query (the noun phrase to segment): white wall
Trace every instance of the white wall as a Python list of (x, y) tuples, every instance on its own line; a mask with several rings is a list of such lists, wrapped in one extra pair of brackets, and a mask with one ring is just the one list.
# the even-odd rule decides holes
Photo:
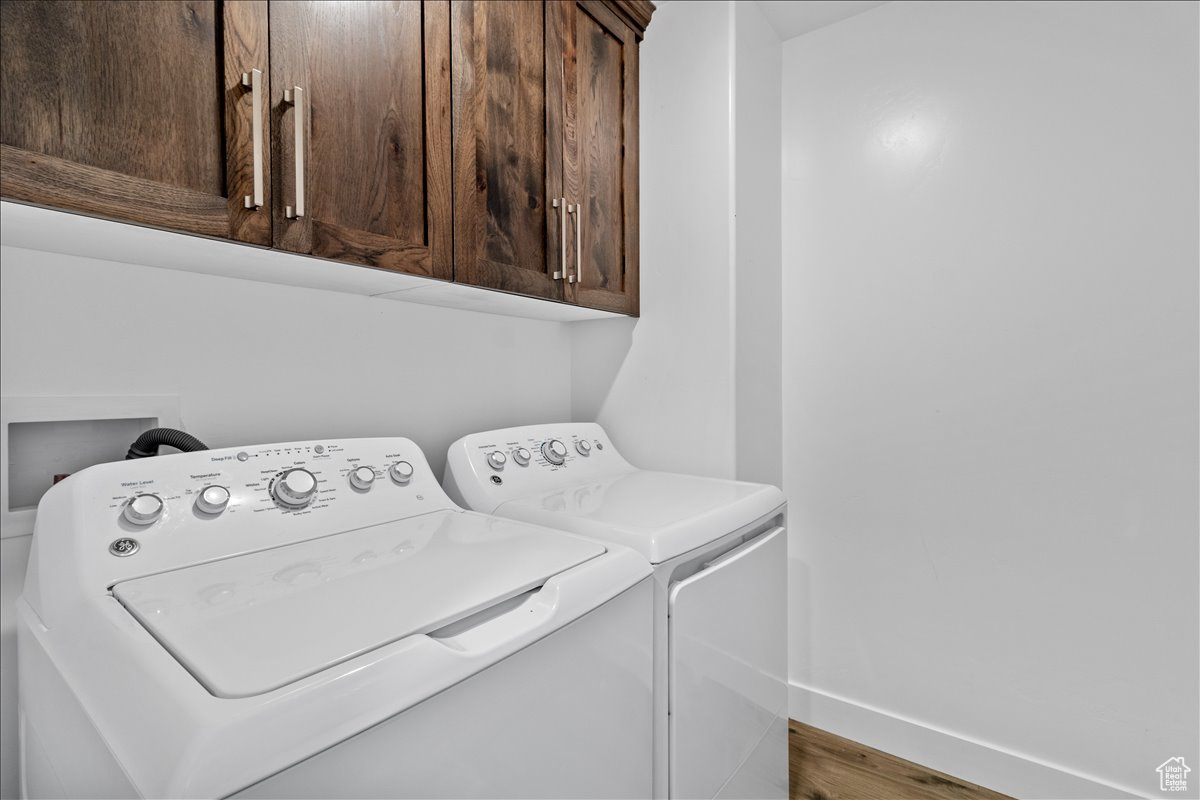
[(641, 319), (625, 323), (593, 322), (573, 324), (572, 414), (574, 419), (601, 422), (630, 461), (643, 467), (776, 483), (781, 482), (779, 335), (779, 41), (756, 3), (674, 1), (660, 5), (640, 50), (641, 178)]
[[(187, 429), (212, 447), (302, 439), (386, 435), (406, 435), (422, 446), (437, 476), (441, 474), (448, 445), (464, 432), (570, 418), (569, 338), (566, 325), (41, 253), (5, 247), (0, 248), (0, 380), (5, 396), (174, 394), (181, 398), (181, 414)], [(1, 746), (0, 797), (16, 797), (15, 647), (11, 602), (19, 592), (29, 547), (29, 536), (0, 541), (0, 653)], [(272, 358), (284, 336), (304, 332), (311, 353), (299, 366), (283, 366)], [(349, 348), (351, 340), (367, 343), (359, 353)]]
[[(1176, 755), (1198, 770), (1198, 371), (1198, 31), (1196, 3), (895, 2), (783, 44), (784, 466), (791, 511), (793, 712), (899, 754), (1025, 797), (1158, 792), (1157, 765)], [(952, 755), (973, 748), (1004, 756), (971, 764)]]
[(780, 167), (781, 129), (781, 43), (757, 2), (733, 3), (734, 229), (735, 320), (734, 325), (735, 426), (736, 474), (737, 479), (782, 485), (782, 415), (781, 360), (782, 344)]
[(621, 329), (606, 321), (573, 324), (573, 419), (603, 424), (625, 456), (641, 467), (731, 477), (735, 470), (731, 250), (730, 8), (728, 2), (681, 2), (664, 3), (656, 12), (640, 51), (640, 174), (641, 318)]

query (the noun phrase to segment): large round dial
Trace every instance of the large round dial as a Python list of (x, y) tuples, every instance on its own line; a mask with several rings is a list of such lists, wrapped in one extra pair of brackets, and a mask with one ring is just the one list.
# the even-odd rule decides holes
[(226, 509), (230, 501), (230, 493), (227, 488), (219, 485), (210, 485), (203, 488), (196, 498), (195, 505), (200, 512), (212, 515), (220, 514)]
[(136, 525), (148, 525), (153, 523), (161, 517), (164, 507), (163, 501), (158, 495), (151, 493), (135, 495), (127, 502), (123, 510), (123, 516), (129, 522)]
[(544, 458), (552, 464), (559, 465), (563, 464), (568, 451), (565, 445), (560, 440), (552, 439), (543, 443), (541, 447), (541, 452)]
[(302, 507), (311, 502), (317, 492), (317, 482), (315, 476), (307, 470), (302, 468), (292, 468), (284, 472), (276, 481), (273, 487), (273, 493), (276, 500), (286, 506), (296, 508)]
[(375, 480), (376, 476), (373, 468), (368, 466), (359, 466), (351, 471), (349, 475), (349, 481), (354, 488), (363, 491), (369, 490), (372, 486)]

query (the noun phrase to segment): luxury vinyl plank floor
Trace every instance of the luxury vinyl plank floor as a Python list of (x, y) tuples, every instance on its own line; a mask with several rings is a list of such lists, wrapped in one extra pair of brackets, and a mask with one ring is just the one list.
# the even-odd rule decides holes
[(916, 764), (792, 720), (789, 725), (790, 795), (791, 800), (1013, 800), (1007, 796)]

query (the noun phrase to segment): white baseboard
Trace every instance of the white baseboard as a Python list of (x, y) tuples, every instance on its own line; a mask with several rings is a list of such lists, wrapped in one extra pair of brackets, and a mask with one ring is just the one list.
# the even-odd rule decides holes
[(896, 715), (791, 682), (789, 686), (789, 714), (795, 720), (981, 786), (1024, 800), (1103, 800), (1145, 797), (1127, 788), (1115, 786), (1098, 779)]

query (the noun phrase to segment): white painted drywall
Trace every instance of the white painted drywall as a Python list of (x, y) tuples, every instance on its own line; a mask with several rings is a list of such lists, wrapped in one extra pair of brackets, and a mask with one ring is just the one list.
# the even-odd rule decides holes
[[(503, 426), (568, 419), (570, 411), (569, 346), (566, 325), (137, 266), (3, 247), (0, 252), (0, 380), (5, 396), (178, 394), (185, 427), (212, 447), (302, 439), (386, 435), (406, 435), (421, 445), (439, 477), (449, 442), (468, 432)], [(14, 637), (10, 605), (23, 579), (30, 537), (0, 540), (0, 666), (1, 796), (17, 796), (17, 761)]]
[(656, 12), (640, 51), (640, 166), (641, 319), (627, 323), (585, 322), (572, 324), (572, 415), (575, 420), (596, 421), (605, 426), (624, 455), (639, 466), (725, 477), (734, 475), (733, 303), (731, 159), (731, 8), (729, 2), (681, 2), (664, 3)]
[[(791, 513), (791, 679), (800, 689), (1147, 796), (1157, 794), (1156, 766), (1174, 755), (1198, 765), (1198, 361), (1198, 22), (1195, 2), (894, 2), (783, 44), (784, 472)], [(897, 736), (884, 747), (970, 779), (963, 771)], [(858, 739), (888, 738), (867, 724)]]
[(760, 0), (756, 4), (760, 7), (779, 38), (789, 39), (835, 23), (878, 6), (883, 2), (864, 0)]
[(781, 43), (759, 2), (734, 2), (733, 59), (734, 166), (733, 170), (735, 310), (734, 328), (735, 424), (736, 475), (737, 479), (782, 485), (782, 412), (781, 361), (782, 342), (780, 169), (781, 131)]
[(642, 467), (775, 483), (782, 481), (780, 358), (780, 211), (779, 134), (780, 41), (756, 2), (672, 2), (659, 7), (641, 49), (641, 319), (622, 323), (576, 323), (572, 325), (572, 415), (577, 420), (601, 422), (630, 460)]

